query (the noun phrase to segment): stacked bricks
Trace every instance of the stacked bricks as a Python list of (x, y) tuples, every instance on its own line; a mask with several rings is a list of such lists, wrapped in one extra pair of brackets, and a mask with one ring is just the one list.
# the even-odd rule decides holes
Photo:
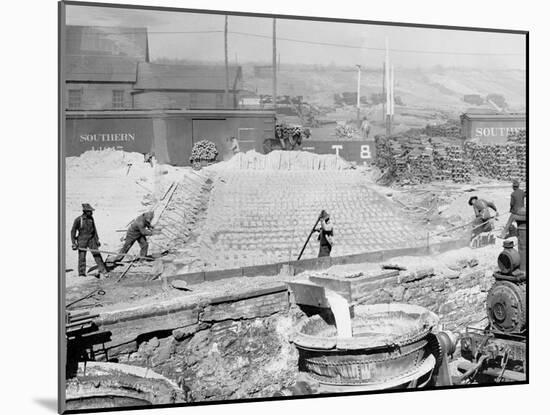
[(481, 144), (474, 142), (466, 142), (465, 147), (474, 169), (480, 176), (502, 180), (510, 180), (517, 179), (524, 182), (526, 178), (526, 148), (525, 144), (517, 144), (513, 142), (509, 142), (505, 144)]
[(459, 138), (462, 136), (461, 127), (460, 123), (455, 120), (450, 120), (445, 123), (437, 125), (427, 125), (425, 129), (425, 134), (431, 137)]
[(449, 144), (433, 139), (434, 148), (436, 156), (434, 158), (435, 172), (436, 170), (434, 180), (451, 180), (457, 183), (462, 183), (470, 181), (471, 164), (461, 145), (453, 144)]
[(507, 141), (512, 142), (519, 144), (526, 144), (527, 137), (526, 135), (526, 131), (525, 129), (521, 129), (516, 132), (510, 133), (507, 138)]
[(380, 137), (376, 137), (377, 163), (378, 167), (389, 170), (397, 182), (401, 184), (415, 184), (443, 180), (450, 180), (457, 183), (470, 182), (472, 173), (484, 177), (507, 181), (515, 179), (526, 181), (526, 151), (525, 136), (521, 131), (505, 144), (482, 144), (472, 141), (467, 141), (464, 145), (451, 143), (444, 137), (428, 137), (424, 136), (408, 137), (394, 137), (387, 139)]
[(377, 163), (379, 167), (389, 169), (393, 174), (395, 179), (402, 184), (411, 184), (426, 183), (436, 180), (450, 180), (460, 183), (470, 181), (471, 165), (463, 150), (461, 145), (449, 144), (446, 139), (437, 137), (417, 136), (413, 137), (393, 137), (389, 140), (379, 137), (375, 141), (377, 152)]
[[(204, 260), (204, 267), (188, 271), (218, 270), (283, 262), (296, 259), (322, 208), (331, 213), (335, 231), (335, 245), (331, 255), (338, 256), (395, 248), (414, 246), (424, 243), (425, 234), (417, 229), (400, 214), (398, 209), (388, 200), (363, 184), (364, 176), (356, 170), (338, 171), (297, 171), (242, 170), (221, 172), (214, 181), (208, 207), (208, 213), (197, 242), (200, 246), (200, 258)], [(303, 259), (316, 257), (319, 249), (318, 235), (314, 233), (303, 255)]]
[(177, 254), (171, 254), (164, 258), (167, 263), (172, 261), (190, 263), (202, 264), (199, 254), (198, 245), (190, 242), (200, 220), (200, 215), (207, 206), (212, 183), (211, 173), (204, 173), (190, 172), (179, 181), (165, 209), (161, 214), (154, 228), (160, 231), (149, 239), (155, 251), (167, 249)]

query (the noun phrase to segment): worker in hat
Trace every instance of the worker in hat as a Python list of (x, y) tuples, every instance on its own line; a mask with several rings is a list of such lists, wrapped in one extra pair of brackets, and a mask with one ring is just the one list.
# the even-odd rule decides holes
[(494, 226), (491, 220), (493, 218), (489, 209), (493, 209), (495, 212), (495, 217), (499, 215), (498, 210), (493, 202), (488, 201), (481, 199), (480, 200), (477, 196), (473, 196), (469, 198), (468, 204), (473, 207), (475, 216), (474, 223), (473, 221), (474, 228), (472, 233), (472, 237), (474, 237), (480, 233), (485, 232), (489, 232), (493, 230)]
[(518, 218), (519, 210), (525, 207), (524, 201), (526, 196), (525, 192), (519, 188), (519, 181), (515, 179), (512, 183), (512, 187), (513, 191), (511, 194), (510, 203), (510, 214), (509, 218), (500, 235), (500, 237), (504, 239), (508, 234), (510, 227)]
[[(127, 231), (124, 244), (118, 254), (124, 254), (128, 253), (132, 246), (137, 241), (140, 247), (140, 257), (146, 257), (148, 253), (148, 247), (147, 236), (151, 236), (153, 233), (153, 227), (151, 223), (154, 217), (154, 211), (149, 211), (140, 215), (135, 219), (132, 222)], [(116, 257), (115, 262), (121, 261), (124, 257), (124, 255), (120, 255)]]
[(82, 206), (83, 214), (75, 219), (71, 231), (72, 250), (78, 250), (78, 275), (83, 277), (86, 276), (86, 256), (87, 250), (92, 250), (92, 255), (97, 265), (100, 275), (108, 276), (104, 261), (100, 253), (96, 251), (100, 246), (99, 238), (93, 217), (93, 212), (94, 210), (91, 205), (87, 203), (83, 203)]
[(323, 209), (320, 214), (319, 219), (320, 227), (314, 230), (319, 233), (318, 239), (320, 243), (320, 245), (318, 257), (324, 257), (329, 256), (332, 249), (334, 243), (333, 236), (333, 226), (330, 222), (330, 216), (328, 212)]

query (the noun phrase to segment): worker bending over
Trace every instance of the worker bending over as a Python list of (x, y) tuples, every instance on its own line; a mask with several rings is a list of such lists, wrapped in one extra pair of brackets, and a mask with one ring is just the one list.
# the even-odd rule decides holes
[(330, 222), (330, 217), (329, 213), (322, 209), (319, 220), (320, 224), (320, 228), (316, 228), (315, 231), (319, 233), (318, 239), (320, 243), (320, 247), (318, 257), (323, 257), (330, 256), (331, 249), (334, 243), (333, 236), (333, 226)]
[(102, 257), (100, 253), (95, 251), (101, 246), (100, 245), (98, 234), (93, 217), (93, 212), (94, 210), (91, 205), (87, 203), (83, 203), (82, 206), (83, 214), (75, 219), (71, 231), (72, 250), (78, 250), (78, 275), (82, 277), (86, 277), (86, 259), (87, 249), (92, 250), (92, 255), (97, 265), (100, 275), (108, 276), (106, 268)]
[[(132, 246), (137, 241), (140, 247), (140, 257), (146, 257), (148, 253), (148, 247), (147, 236), (151, 236), (153, 233), (153, 227), (151, 223), (154, 217), (154, 211), (149, 211), (138, 216), (131, 224), (127, 231), (124, 244), (122, 248), (119, 252), (119, 254), (124, 254), (128, 253)], [(115, 262), (121, 261), (124, 257), (124, 255), (120, 255), (116, 257)]]
[(525, 192), (519, 188), (519, 180), (514, 180), (512, 184), (513, 192), (511, 193), (510, 206), (510, 215), (508, 220), (500, 236), (501, 238), (505, 238), (508, 234), (509, 229), (513, 222), (514, 222), (520, 217), (524, 217), (519, 215), (519, 210), (525, 207), (524, 200), (526, 196)]
[(469, 199), (468, 204), (473, 207), (475, 218), (473, 223), (474, 227), (472, 234), (473, 238), (480, 233), (485, 232), (489, 232), (493, 230), (494, 226), (491, 220), (493, 218), (489, 209), (493, 209), (495, 212), (495, 217), (498, 216), (498, 210), (493, 202), (488, 201), (481, 199), (480, 200), (477, 196), (473, 196)]

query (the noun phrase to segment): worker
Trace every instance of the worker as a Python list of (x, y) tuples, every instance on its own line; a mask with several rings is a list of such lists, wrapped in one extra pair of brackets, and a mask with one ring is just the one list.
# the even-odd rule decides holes
[(236, 137), (230, 137), (229, 142), (230, 140), (231, 145), (231, 149), (234, 155), (240, 152), (240, 148), (239, 143)]
[(370, 124), (369, 124), (366, 116), (364, 116), (360, 128), (365, 138), (368, 138), (370, 131)]
[(101, 245), (93, 217), (93, 209), (91, 205), (83, 202), (82, 206), (83, 214), (75, 219), (71, 231), (72, 250), (78, 250), (78, 275), (82, 277), (86, 277), (86, 254), (88, 249), (90, 250), (99, 270), (100, 276), (108, 277), (107, 269), (100, 253), (96, 251)]
[(495, 212), (495, 217), (498, 216), (498, 210), (493, 202), (488, 201), (481, 199), (480, 200), (477, 196), (473, 196), (469, 198), (468, 204), (473, 207), (475, 216), (474, 222), (473, 223), (474, 227), (472, 236), (474, 237), (478, 234), (484, 232), (488, 232), (492, 231), (494, 227), (492, 221), (491, 222), (492, 217), (489, 209), (493, 209)]
[(500, 237), (504, 239), (508, 234), (509, 229), (513, 222), (515, 222), (518, 218), (518, 213), (520, 209), (525, 207), (524, 200), (526, 195), (524, 191), (519, 188), (519, 180), (513, 180), (512, 186), (513, 192), (511, 193), (510, 204), (510, 215), (508, 220), (502, 231)]
[(322, 210), (319, 218), (320, 228), (316, 228), (315, 231), (319, 233), (318, 239), (320, 242), (320, 247), (318, 257), (323, 257), (330, 256), (331, 249), (334, 243), (333, 236), (333, 227), (330, 221), (330, 217), (329, 213), (324, 210)]
[(148, 247), (147, 236), (151, 236), (153, 233), (153, 227), (151, 223), (154, 217), (154, 211), (149, 211), (140, 215), (135, 219), (132, 222), (127, 231), (124, 244), (114, 261), (119, 262), (124, 258), (124, 254), (128, 253), (132, 246), (137, 241), (140, 247), (140, 257), (147, 257), (148, 251)]

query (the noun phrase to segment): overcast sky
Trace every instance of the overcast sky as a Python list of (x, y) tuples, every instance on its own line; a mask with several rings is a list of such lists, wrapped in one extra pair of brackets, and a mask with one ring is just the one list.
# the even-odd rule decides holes
[[(392, 62), (397, 66), (417, 67), (438, 65), (509, 69), (525, 69), (525, 35), (417, 28), (359, 24), (277, 19), (277, 48), (282, 64), (293, 63), (352, 65), (374, 66), (379, 67), (383, 63), (385, 39), (389, 41)], [(145, 27), (149, 30), (149, 47), (152, 60), (162, 57), (210, 61), (224, 61), (224, 15), (142, 10), (136, 10), (68, 5), (65, 22), (70, 25)], [(272, 18), (229, 16), (228, 28), (229, 62), (272, 62)], [(212, 33), (181, 33), (198, 31), (216, 31)]]

